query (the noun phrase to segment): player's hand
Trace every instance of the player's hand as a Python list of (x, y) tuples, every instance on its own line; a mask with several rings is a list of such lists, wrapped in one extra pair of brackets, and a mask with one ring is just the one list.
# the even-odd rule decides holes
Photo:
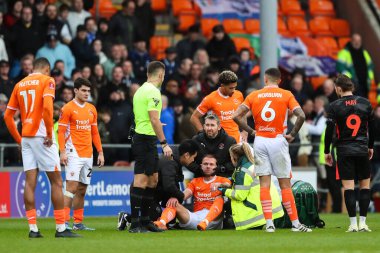
[(373, 158), (374, 150), (372, 149), (368, 149), (369, 160), (371, 160)]
[(246, 131), (242, 131), (240, 135), (241, 137), (241, 142), (247, 142), (248, 140), (248, 133)]
[(284, 136), (288, 143), (290, 143), (296, 138), (289, 134), (285, 135)]
[(64, 151), (65, 152), (61, 152), (60, 155), (60, 163), (66, 166), (67, 166), (68, 160), (68, 158), (66, 152)]
[(174, 207), (174, 208), (178, 206), (179, 202), (178, 203), (178, 199), (173, 197), (174, 198), (170, 198), (167, 202), (166, 206), (169, 207)]
[(47, 147), (48, 147), (52, 146), (53, 142), (52, 138), (46, 137), (44, 139), (44, 143), (43, 144)]
[(331, 153), (327, 154), (325, 154), (325, 161), (328, 166), (332, 166), (333, 164), (333, 159)]
[(105, 161), (103, 152), (99, 152), (97, 162), (97, 166), (98, 164), (99, 168), (105, 165), (104, 164)]
[(169, 145), (165, 145), (163, 148), (163, 150), (164, 156), (170, 159), (172, 155), (172, 150)]

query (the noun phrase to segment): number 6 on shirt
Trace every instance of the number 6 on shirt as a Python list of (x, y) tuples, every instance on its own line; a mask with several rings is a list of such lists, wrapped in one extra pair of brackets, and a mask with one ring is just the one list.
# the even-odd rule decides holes
[[(270, 107), (270, 106), (272, 102), (273, 101), (267, 101), (261, 112), (261, 117), (264, 121), (268, 122), (273, 121), (276, 115), (275, 110), (271, 108)], [(268, 117), (266, 116), (267, 114), (268, 112), (270, 116)]]

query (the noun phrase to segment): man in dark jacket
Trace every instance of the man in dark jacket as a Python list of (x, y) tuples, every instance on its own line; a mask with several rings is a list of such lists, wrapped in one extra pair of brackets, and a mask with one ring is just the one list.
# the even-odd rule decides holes
[(203, 156), (207, 154), (213, 154), (217, 159), (218, 163), (218, 167), (216, 173), (219, 176), (227, 177), (231, 177), (234, 170), (234, 166), (232, 164), (229, 153), (229, 149), (232, 145), (237, 143), (233, 137), (227, 135), (223, 128), (221, 128), (219, 118), (214, 114), (209, 114), (205, 117), (203, 127), (203, 131), (194, 136), (193, 139), (199, 146), (199, 151), (195, 161), (187, 168), (195, 174), (195, 177), (201, 176), (202, 171), (200, 166)]
[[(180, 184), (184, 179), (182, 168), (182, 166), (187, 166), (192, 163), (197, 155), (198, 147), (196, 142), (188, 139), (183, 141), (178, 148), (173, 147), (173, 157), (170, 159), (164, 157), (159, 160), (158, 171), (158, 183), (156, 188), (154, 206), (151, 207), (151, 220), (157, 220), (160, 216), (162, 211), (160, 207), (166, 207), (167, 201), (171, 198), (176, 198), (180, 204), (183, 202), (184, 194), (180, 188)], [(130, 217), (126, 212), (120, 212), (118, 218), (118, 230), (124, 230)]]

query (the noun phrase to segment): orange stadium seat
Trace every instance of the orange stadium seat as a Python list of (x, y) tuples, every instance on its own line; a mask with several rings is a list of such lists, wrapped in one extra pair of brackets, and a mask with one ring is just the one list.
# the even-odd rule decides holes
[(222, 23), (225, 31), (227, 33), (246, 33), (244, 29), (243, 22), (239, 19), (224, 19)]
[(312, 33), (317, 36), (332, 36), (333, 34), (331, 30), (330, 29), (330, 25), (328, 20), (324, 19), (316, 18), (318, 19), (313, 19), (309, 21), (309, 26)]
[(278, 18), (278, 33), (282, 35), (283, 36), (289, 36), (291, 35), (283, 19), (282, 18)]
[(318, 41), (316, 41), (316, 39), (306, 36), (300, 36), (301, 39), (308, 49), (308, 54), (311, 56), (327, 56), (329, 55), (329, 51), (325, 46), (324, 44), (318, 43)]
[(235, 45), (237, 52), (240, 52), (241, 49), (246, 48), (250, 49), (251, 52), (252, 50), (252, 49), (249, 39), (240, 37), (236, 37), (232, 38), (232, 39)]
[(311, 76), (310, 81), (314, 89), (315, 90), (322, 85), (323, 85), (324, 81), (329, 78), (327, 77), (329, 76), (320, 76), (316, 77), (312, 77)]
[(333, 31), (334, 36), (341, 37), (347, 37), (351, 35), (350, 26), (348, 22), (346, 20), (342, 19), (334, 19), (330, 21), (330, 26), (332, 33)]
[(158, 59), (157, 55), (160, 54), (164, 53), (165, 49), (170, 46), (170, 42), (168, 37), (162, 36), (153, 36), (150, 40), (150, 54), (156, 57), (156, 59)]
[(281, 1), (281, 9), (284, 15), (289, 16), (300, 16), (304, 17), (305, 16), (305, 12), (301, 9), (301, 6), (298, 0), (290, 0), (292, 1), (287, 0), (283, 1)]
[(315, 16), (319, 15), (335, 17), (336, 16), (333, 3), (329, 1), (323, 0), (311, 0), (309, 3), (309, 11), (311, 15), (311, 16)]
[(201, 28), (203, 35), (207, 38), (211, 36), (213, 27), (216, 25), (220, 24), (220, 21), (218, 19), (208, 18), (202, 18), (201, 21)]
[(338, 45), (340, 49), (343, 49), (346, 45), (351, 39), (350, 37), (340, 37), (342, 38), (338, 38)]
[(335, 59), (337, 58), (337, 54), (339, 50), (338, 44), (334, 37), (317, 37), (316, 39), (318, 43), (320, 43), (326, 47), (329, 51), (329, 55), (333, 58)]
[[(99, 16), (105, 18), (109, 18), (114, 14), (115, 14), (117, 10), (114, 6), (111, 0), (101, 0), (103, 1), (99, 1)], [(96, 5), (94, 3), (93, 9), (92, 7), (89, 11), (95, 18), (96, 12)]]
[(153, 0), (155, 1), (151, 1), (151, 7), (154, 12), (162, 12), (166, 11), (167, 7), (167, 3), (166, 0)]
[(172, 0), (172, 11), (174, 16), (178, 16), (181, 11), (190, 10), (194, 10), (193, 5), (191, 0)]
[(183, 32), (187, 32), (190, 26), (194, 25), (196, 22), (197, 17), (197, 13), (194, 11), (181, 11), (178, 17), (179, 24), (177, 28), (178, 31)]
[(260, 20), (258, 19), (246, 19), (244, 23), (246, 32), (250, 34), (256, 34), (260, 33)]
[(299, 36), (307, 36), (311, 35), (311, 33), (306, 22), (304, 18), (300, 17), (289, 17), (287, 22), (289, 31), (294, 35)]

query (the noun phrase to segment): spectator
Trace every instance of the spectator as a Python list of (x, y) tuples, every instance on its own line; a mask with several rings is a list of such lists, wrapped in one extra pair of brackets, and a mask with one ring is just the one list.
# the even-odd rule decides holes
[(18, 0), (13, 3), (13, 5), (12, 10), (4, 16), (4, 23), (5, 25), (8, 29), (14, 26), (19, 19), (21, 18), (21, 14), (23, 7), (23, 1), (19, 0)]
[(71, 42), (72, 38), (68, 25), (63, 23), (62, 21), (58, 19), (57, 7), (53, 4), (48, 4), (46, 8), (45, 15), (44, 29), (47, 34), (52, 28), (53, 26), (57, 32), (59, 40), (61, 40), (64, 44), (68, 44)]
[(151, 4), (146, 1), (148, 0), (137, 0), (136, 2), (136, 6), (135, 15), (137, 20), (138, 26), (138, 33), (140, 37), (144, 40), (147, 46), (148, 48), (149, 46), (149, 42), (151, 37), (154, 35), (155, 31), (156, 22), (155, 21), (155, 15), (152, 10), (150, 5)]
[(0, 60), (0, 92), (8, 97), (10, 97), (14, 87), (14, 83), (9, 77), (9, 72), (10, 68), (9, 66), (9, 62), (4, 60)]
[(194, 110), (190, 108), (188, 112), (184, 111), (184, 108), (183, 103), (180, 99), (176, 99), (173, 104), (173, 108), (175, 113), (175, 121), (176, 119), (175, 127), (176, 125), (175, 132), (175, 143), (179, 143), (186, 139), (192, 138), (196, 133), (197, 133), (195, 128), (193, 126), (190, 121), (190, 118)]
[(23, 57), (22, 57), (20, 61), (21, 69), (18, 75), (18, 76), (15, 77), (14, 82), (16, 84), (31, 73), (32, 73), (33, 67), (33, 63), (34, 59), (33, 55), (29, 54), (28, 54)]
[(235, 73), (238, 78), (237, 84), (238, 82), (238, 84), (236, 89), (242, 92), (243, 93), (246, 89), (246, 85), (244, 77), (244, 74), (241, 68), (241, 64), (240, 59), (238, 56), (234, 55), (232, 56), (231, 56), (228, 62), (229, 66), (229, 70), (230, 70)]
[(191, 66), (190, 75), (190, 79), (187, 84), (186, 86), (182, 86), (180, 92), (185, 98), (186, 105), (194, 108), (201, 102), (204, 95), (205, 94), (207, 94), (201, 79), (201, 68), (199, 64), (195, 63), (194, 62)]
[(329, 102), (330, 103), (338, 99), (338, 97), (335, 91), (335, 87), (334, 82), (331, 78), (329, 78), (325, 80), (322, 86), (323, 91), (323, 95), (327, 97)]
[(167, 47), (169, 48), (165, 49), (165, 54), (166, 54), (165, 58), (161, 60), (164, 63), (165, 67), (165, 80), (167, 80), (169, 76), (171, 76), (175, 72), (178, 67), (177, 60), (177, 52), (175, 47)]
[[(309, 156), (311, 155), (313, 147), (311, 145), (311, 137), (309, 134), (308, 125), (304, 123), (298, 133), (298, 135), (300, 142), (300, 146), (297, 153), (297, 165), (300, 166), (309, 166)], [(304, 102), (300, 104), (306, 116), (311, 115), (313, 110), (313, 101), (310, 99), (309, 99), (302, 101)], [(293, 114), (289, 116), (291, 121), (294, 126), (296, 118)]]
[(129, 94), (128, 101), (133, 108), (133, 98), (136, 92), (140, 87), (140, 84), (134, 83), (129, 87)]
[(9, 48), (10, 48), (9, 42), (10, 36), (10, 32), (8, 28), (5, 25), (3, 21), (4, 21), (4, 17), (3, 12), (0, 12), (0, 36), (4, 42), (5, 53), (6, 53), (8, 58), (6, 59), (5, 59), (3, 51), (0, 55), (2, 55), (1, 57), (5, 60), (9, 61), (9, 58), (11, 58), (11, 52)]
[(213, 36), (206, 46), (206, 49), (210, 58), (210, 63), (220, 71), (227, 67), (225, 60), (230, 58), (232, 55), (236, 55), (236, 48), (233, 42), (230, 37), (226, 34), (222, 25), (216, 25), (213, 29)]
[(45, 45), (38, 50), (36, 56), (37, 58), (44, 57), (48, 59), (51, 65), (52, 70), (54, 67), (54, 63), (58, 60), (62, 60), (64, 65), (64, 72), (63, 72), (65, 77), (70, 77), (71, 72), (75, 66), (75, 59), (69, 47), (66, 45), (59, 42), (58, 37), (57, 31), (52, 31), (45, 37), (46, 41)]
[(229, 154), (229, 148), (236, 143), (235, 139), (232, 137), (227, 135), (223, 128), (221, 127), (219, 118), (214, 114), (210, 114), (205, 117), (203, 127), (203, 131), (194, 136), (193, 140), (197, 142), (199, 149), (198, 154), (194, 163), (187, 168), (194, 173), (196, 177), (201, 175), (201, 170), (200, 165), (202, 160), (205, 155), (210, 154), (214, 155), (217, 159), (218, 163), (218, 167), (216, 173), (217, 175), (227, 177), (231, 177), (234, 170), (234, 167), (231, 161)]
[[(132, 49), (133, 43), (135, 39), (137, 24), (137, 20), (135, 16), (135, 10), (136, 6), (134, 1), (130, 0), (124, 0), (122, 3), (122, 9), (112, 16), (109, 24), (109, 28), (111, 35), (115, 38), (117, 43), (123, 43), (127, 46), (129, 50)], [(146, 20), (142, 21), (146, 23)]]
[(104, 64), (107, 60), (108, 59), (106, 55), (103, 51), (103, 45), (101, 40), (99, 39), (95, 39), (92, 43), (92, 48), (95, 54), (99, 59), (100, 60), (96, 63)]
[(43, 45), (45, 36), (42, 29), (40, 25), (33, 21), (33, 9), (29, 6), (25, 6), (22, 10), (21, 19), (17, 21), (13, 28), (11, 44), (12, 46), (12, 54), (15, 59), (19, 60), (25, 55), (30, 53), (34, 55), (41, 46)]
[(210, 66), (206, 69), (206, 73), (205, 84), (204, 86), (206, 91), (206, 94), (208, 94), (216, 90), (217, 90), (218, 86), (219, 74), (218, 70), (215, 68)]
[(65, 31), (64, 35), (66, 39), (63, 42), (68, 45), (71, 41), (74, 34), (73, 33), (69, 24), (68, 19), (70, 8), (67, 4), (62, 4), (59, 8), (59, 12), (58, 19), (67, 27), (67, 31)]
[(71, 73), (71, 78), (66, 82), (67, 86), (72, 87), (74, 87), (74, 82), (77, 78), (82, 77), (82, 73), (81, 69), (77, 68), (74, 68)]
[(95, 40), (97, 31), (97, 25), (95, 19), (91, 16), (85, 19), (84, 25), (86, 29), (87, 33), (87, 38), (88, 44), (93, 44), (91, 43)]
[(109, 81), (110, 80), (112, 79), (112, 72), (114, 67), (122, 62), (122, 55), (121, 48), (119, 44), (113, 44), (111, 48), (111, 56), (103, 65), (105, 73)]
[(240, 67), (243, 74), (244, 78), (248, 79), (251, 75), (251, 72), (254, 67), (254, 66), (258, 65), (258, 64), (257, 60), (252, 60), (252, 58), (250, 50), (247, 48), (243, 48), (240, 52), (240, 61), (241, 65)]
[(71, 41), (70, 47), (74, 56), (75, 56), (76, 66), (77, 68), (81, 68), (86, 65), (92, 66), (99, 62), (99, 58), (95, 53), (95, 52), (92, 47), (88, 42), (87, 37), (87, 31), (84, 25), (78, 25), (76, 37)]
[[(98, 130), (101, 138), (101, 142), (104, 144), (105, 143), (110, 143), (110, 128), (109, 124), (111, 120), (112, 115), (111, 111), (107, 108), (103, 108), (105, 109), (101, 109), (98, 114)], [(106, 161), (109, 159), (105, 160)]]
[(173, 75), (168, 78), (172, 79), (176, 79), (179, 85), (180, 89), (186, 86), (189, 79), (190, 70), (192, 65), (192, 60), (188, 58), (186, 58), (181, 61), (181, 62), (178, 69), (177, 70)]
[[(54, 62), (54, 66), (53, 69), (59, 69), (63, 75), (64, 75), (65, 71), (65, 62), (64, 64), (63, 60), (59, 60), (61, 59), (57, 60)], [(68, 73), (70, 74), (66, 77), (64, 76), (64, 80), (66, 81), (70, 79), (72, 73)]]
[(304, 90), (302, 77), (296, 76), (291, 80), (291, 87), (290, 91), (292, 92), (296, 99), (299, 103), (309, 98), (310, 98), (306, 92)]
[[(115, 66), (112, 73), (112, 78), (110, 82), (104, 87), (101, 88), (99, 92), (99, 98), (98, 102), (99, 106), (103, 106), (108, 104), (111, 92), (116, 90), (122, 90), (124, 95), (127, 94), (127, 87), (123, 86), (122, 80), (123, 78), (123, 71), (121, 67), (119, 66)], [(125, 96), (124, 99), (125, 101)]]
[(160, 120), (162, 122), (163, 126), (163, 131), (166, 138), (168, 144), (174, 144), (175, 124), (174, 112), (172, 108), (168, 107), (168, 98), (164, 95), (162, 95), (162, 110)]
[(338, 57), (336, 67), (337, 72), (344, 74), (351, 78), (355, 84), (355, 94), (363, 97), (368, 98), (368, 95), (371, 83), (374, 81), (374, 68), (372, 60), (367, 50), (362, 47), (362, 39), (360, 35), (356, 33), (353, 33), (351, 39), (351, 41), (346, 44), (345, 48), (338, 52)]
[(166, 96), (168, 100), (168, 103), (169, 107), (173, 107), (176, 100), (180, 99), (179, 92), (179, 86), (177, 80), (173, 79), (169, 79), (166, 84), (165, 86), (165, 90), (161, 93)]
[(113, 39), (112, 35), (110, 34), (108, 21), (106, 19), (102, 18), (98, 20), (98, 27), (96, 35), (96, 39), (98, 39), (102, 41), (103, 46), (105, 50), (104, 50), (108, 55), (108, 50), (111, 48)]
[(196, 63), (199, 64), (201, 68), (202, 73), (204, 74), (207, 67), (209, 67), (210, 63), (209, 61), (209, 57), (206, 50), (202, 48), (203, 49), (199, 49), (195, 52), (193, 60), (195, 64)]
[(195, 53), (198, 49), (202, 49), (205, 48), (206, 44), (204, 40), (202, 38), (200, 33), (200, 29), (199, 25), (194, 25), (190, 27), (189, 28), (189, 29), (186, 37), (177, 43), (178, 61), (181, 61), (187, 58), (188, 58), (192, 59)]
[(64, 86), (66, 87), (63, 87), (60, 99), (65, 103), (67, 103), (71, 101), (74, 97), (74, 91), (72, 87)]
[(46, 4), (44, 0), (35, 0), (34, 7), (35, 7), (34, 14), (35, 18), (34, 16), (35, 21), (39, 24), (43, 24), (44, 22), (45, 17), (44, 15), (46, 7)]
[(123, 73), (123, 77), (122, 82), (125, 87), (130, 87), (133, 83), (137, 82), (137, 79), (135, 77), (135, 75), (133, 69), (133, 65), (131, 61), (129, 60), (124, 60), (122, 66)]
[(90, 76), (90, 80), (93, 85), (93, 86), (97, 88), (97, 90), (100, 90), (101, 88), (106, 86), (108, 82), (107, 78), (105, 75), (103, 66), (100, 64), (96, 64), (93, 69), (93, 72), (91, 78)]
[(69, 24), (72, 35), (78, 34), (77, 33), (77, 27), (84, 24), (86, 18), (91, 16), (91, 14), (85, 10), (83, 8), (83, 0), (72, 0), (72, 10), (68, 12), (67, 20)]
[(133, 68), (135, 76), (138, 82), (143, 83), (146, 78), (147, 67), (151, 59), (147, 50), (145, 41), (141, 38), (137, 38), (134, 44), (134, 50), (131, 51), (130, 55), (130, 59), (133, 65)]
[(53, 77), (55, 81), (56, 86), (55, 89), (55, 99), (56, 97), (58, 101), (61, 96), (61, 94), (64, 87), (66, 87), (66, 83), (65, 82), (63, 73), (58, 69), (53, 69), (51, 72), (51, 77)]

